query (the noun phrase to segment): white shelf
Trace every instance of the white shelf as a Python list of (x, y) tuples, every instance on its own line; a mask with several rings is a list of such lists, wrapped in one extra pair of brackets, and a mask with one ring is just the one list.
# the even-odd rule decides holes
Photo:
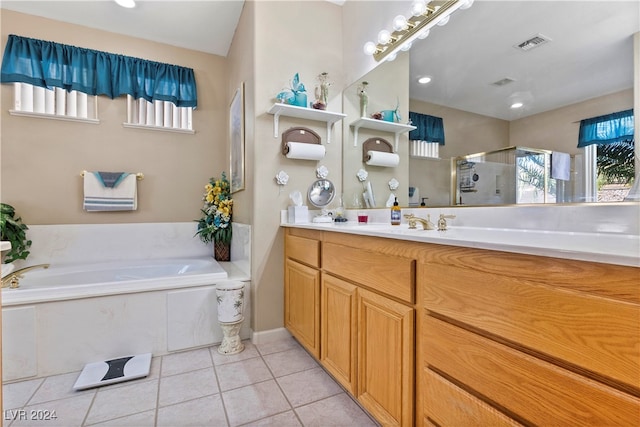
[(363, 128), (379, 131), (383, 131), (395, 134), (395, 150), (397, 153), (399, 135), (417, 128), (414, 126), (381, 120), (373, 119), (362, 117), (350, 124), (350, 126), (354, 128), (354, 147), (357, 147), (358, 137), (358, 129)]
[(346, 114), (308, 108), (279, 103), (275, 103), (267, 112), (274, 115), (274, 138), (279, 137), (279, 116), (285, 116), (299, 118), (303, 119), (319, 121), (327, 123), (327, 143), (330, 143), (332, 126), (338, 121), (342, 120), (346, 115)]
[(11, 249), (11, 242), (9, 241), (0, 241), (0, 249), (2, 252), (7, 251)]

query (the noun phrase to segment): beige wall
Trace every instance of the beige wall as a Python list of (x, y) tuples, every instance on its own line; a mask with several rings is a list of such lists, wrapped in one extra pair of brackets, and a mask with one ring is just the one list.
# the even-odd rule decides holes
[[(195, 135), (124, 128), (122, 124), (126, 118), (126, 96), (112, 100), (103, 96), (98, 98), (99, 125), (13, 116), (7, 111), (13, 106), (13, 84), (1, 84), (1, 197), (3, 202), (14, 205), (26, 224), (163, 222), (188, 221), (198, 218), (204, 186), (210, 177), (229, 169), (226, 129), (228, 98), (226, 58), (23, 14), (2, 9), (1, 16), (2, 51), (9, 33), (194, 68), (198, 92), (198, 106), (193, 115)], [(133, 212), (87, 213), (82, 210), (82, 180), (79, 174), (83, 170), (144, 172), (145, 178), (138, 186), (138, 210)]]
[[(253, 79), (255, 111), (252, 118), (255, 122), (254, 135), (246, 144), (254, 160), (252, 184), (254, 188), (252, 202), (252, 271), (254, 294), (253, 330), (262, 331), (283, 326), (283, 238), (280, 226), (280, 211), (290, 204), (289, 193), (297, 189), (305, 195), (312, 182), (316, 180), (315, 169), (324, 164), (329, 170), (329, 177), (340, 190), (341, 172), (341, 124), (335, 124), (331, 144), (326, 144), (326, 123), (281, 117), (278, 138), (273, 137), (273, 115), (266, 113), (275, 100), (275, 95), (289, 85), (289, 81), (297, 71), (308, 90), (309, 100), (313, 100), (313, 89), (317, 83), (316, 76), (322, 72), (328, 72), (332, 83), (329, 93), (328, 111), (341, 112), (341, 89), (344, 85), (342, 70), (342, 50), (338, 48), (342, 44), (341, 7), (326, 1), (282, 2), (271, 1), (267, 2), (258, 1), (245, 4), (245, 13), (252, 13), (254, 22), (254, 58)], [(326, 151), (326, 157), (320, 162), (287, 159), (280, 152), (281, 133), (292, 126), (307, 126), (321, 135)], [(290, 176), (289, 183), (281, 191), (273, 178), (282, 169)]]

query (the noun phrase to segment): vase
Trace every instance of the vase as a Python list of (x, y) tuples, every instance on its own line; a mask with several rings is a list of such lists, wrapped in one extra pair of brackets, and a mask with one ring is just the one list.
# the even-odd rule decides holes
[(296, 92), (292, 101), (291, 99), (291, 104), (297, 106), (303, 107), (307, 107), (307, 97), (306, 93), (300, 92)]
[(214, 241), (214, 257), (216, 261), (230, 261), (230, 242)]

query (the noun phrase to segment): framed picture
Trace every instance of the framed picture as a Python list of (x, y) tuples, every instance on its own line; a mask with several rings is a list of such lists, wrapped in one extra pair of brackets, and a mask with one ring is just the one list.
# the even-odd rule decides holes
[(245, 144), (244, 121), (244, 82), (240, 86), (236, 91), (232, 99), (229, 109), (230, 155), (230, 191), (233, 193), (245, 189)]

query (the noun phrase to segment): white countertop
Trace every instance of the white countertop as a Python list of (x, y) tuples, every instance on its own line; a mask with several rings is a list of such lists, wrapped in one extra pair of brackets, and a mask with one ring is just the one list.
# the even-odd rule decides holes
[(454, 226), (449, 226), (447, 231), (423, 230), (419, 223), (417, 229), (411, 229), (404, 223), (398, 226), (382, 223), (371, 223), (363, 226), (349, 220), (349, 222), (340, 224), (330, 223), (280, 224), (285, 227), (290, 227), (329, 231), (428, 243), (477, 248), (585, 261), (640, 267), (640, 236), (632, 234), (592, 232), (572, 232), (499, 228), (489, 228)]

